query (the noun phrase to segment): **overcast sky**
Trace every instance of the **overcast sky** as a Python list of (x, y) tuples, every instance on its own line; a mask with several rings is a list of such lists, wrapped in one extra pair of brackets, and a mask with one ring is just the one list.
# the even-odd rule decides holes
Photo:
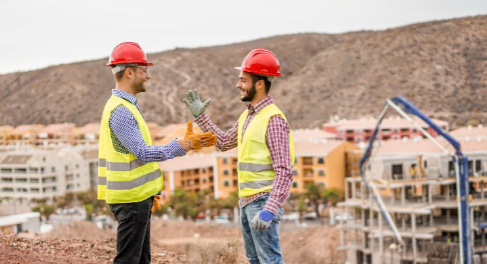
[(113, 48), (122, 41), (137, 41), (148, 54), (183, 47), (188, 48), (228, 44), (277, 35), (310, 32), (327, 33), (337, 33), (362, 30), (381, 30), (413, 23), (483, 14), (487, 14), (487, 0), (297, 0), (285, 5), (283, 0), (250, 0), (246, 1), (216, 0), (141, 1), (113, 0), (90, 0), (78, 1), (56, 0), (0, 0), (0, 74), (37, 69), (53, 65), (108, 57)]

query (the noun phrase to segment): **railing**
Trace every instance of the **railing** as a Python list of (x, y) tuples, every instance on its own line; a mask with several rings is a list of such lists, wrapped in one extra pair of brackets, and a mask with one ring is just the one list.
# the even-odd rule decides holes
[(433, 218), (433, 223), (436, 225), (440, 224), (441, 225), (445, 225), (445, 224), (449, 225), (450, 224), (454, 225), (458, 225), (458, 218), (456, 217), (450, 217), (450, 219), (448, 219), (445, 217), (439, 217), (437, 218)]

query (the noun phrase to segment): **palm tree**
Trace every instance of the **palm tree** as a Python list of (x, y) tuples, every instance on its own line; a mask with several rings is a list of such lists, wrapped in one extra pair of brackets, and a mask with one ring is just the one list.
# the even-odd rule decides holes
[(322, 192), (322, 196), (325, 201), (326, 202), (331, 205), (336, 205), (337, 202), (340, 201), (341, 197), (339, 190), (335, 188), (329, 188), (331, 189), (326, 189)]
[(314, 183), (309, 183), (306, 187), (306, 191), (304, 195), (309, 201), (313, 206), (315, 211), (318, 218), (320, 218), (319, 207), (319, 205), (322, 201), (323, 187)]

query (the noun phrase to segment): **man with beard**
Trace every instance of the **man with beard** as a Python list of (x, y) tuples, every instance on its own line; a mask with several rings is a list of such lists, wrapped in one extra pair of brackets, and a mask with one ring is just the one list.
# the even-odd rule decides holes
[(107, 66), (112, 67), (112, 72), (115, 77), (116, 87), (112, 91), (112, 96), (107, 102), (103, 112), (100, 131), (98, 181), (98, 199), (106, 201), (118, 222), (117, 235), (117, 254), (112, 263), (150, 263), (151, 259), (150, 248), (150, 220), (153, 207), (159, 207), (158, 195), (163, 186), (162, 174), (157, 162), (163, 161), (184, 155), (191, 150), (214, 145), (217, 138), (210, 133), (193, 133), (193, 126), (190, 121), (184, 139), (174, 139), (166, 145), (153, 145), (150, 133), (144, 118), (137, 103), (136, 94), (146, 91), (146, 83), (151, 77), (148, 67), (154, 64), (148, 62), (145, 54), (139, 45), (133, 42), (124, 42), (115, 47), (110, 57)]
[(273, 53), (264, 49), (254, 49), (245, 58), (241, 67), (235, 67), (240, 70), (239, 81), (236, 86), (240, 91), (240, 99), (248, 103), (247, 108), (242, 114), (237, 122), (225, 133), (216, 126), (204, 112), (211, 100), (202, 103), (197, 90), (187, 92), (187, 100), (183, 99), (196, 119), (195, 121), (203, 131), (211, 131), (218, 139), (216, 146), (223, 151), (238, 147), (238, 165), (239, 199), (242, 230), (247, 259), (251, 264), (260, 263), (283, 263), (278, 231), (280, 219), (284, 211), (282, 206), (289, 193), (290, 186), (292, 182), (292, 167), (294, 160), (294, 142), (290, 131), (290, 127), (284, 115), (273, 102), (273, 98), (268, 95), (274, 77), (281, 77), (279, 61)]

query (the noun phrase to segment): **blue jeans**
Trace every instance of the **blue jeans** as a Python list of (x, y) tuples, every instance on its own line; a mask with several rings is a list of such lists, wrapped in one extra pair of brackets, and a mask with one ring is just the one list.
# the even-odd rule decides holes
[(240, 209), (240, 213), (245, 252), (248, 260), (251, 264), (284, 264), (280, 248), (279, 233), (279, 222), (285, 210), (281, 207), (278, 212), (278, 215), (275, 215), (269, 228), (264, 231), (255, 231), (251, 222), (255, 215), (261, 210), (262, 210), (269, 196), (268, 194), (264, 196), (260, 197), (251, 203)]

